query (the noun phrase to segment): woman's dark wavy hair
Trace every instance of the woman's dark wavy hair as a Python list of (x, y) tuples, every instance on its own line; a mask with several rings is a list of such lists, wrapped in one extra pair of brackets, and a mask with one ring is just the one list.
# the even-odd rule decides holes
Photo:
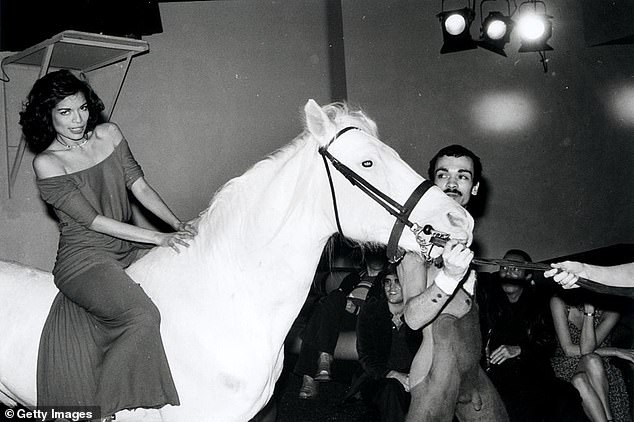
[(52, 111), (57, 104), (65, 98), (81, 92), (86, 99), (89, 112), (89, 116), (86, 128), (86, 132), (94, 130), (97, 124), (104, 122), (101, 113), (104, 109), (104, 105), (102, 101), (92, 89), (88, 83), (78, 78), (67, 70), (59, 70), (45, 75), (36, 82), (29, 93), (20, 113), (20, 122), (27, 146), (35, 153), (39, 153), (45, 150), (54, 140), (56, 134), (52, 121)]

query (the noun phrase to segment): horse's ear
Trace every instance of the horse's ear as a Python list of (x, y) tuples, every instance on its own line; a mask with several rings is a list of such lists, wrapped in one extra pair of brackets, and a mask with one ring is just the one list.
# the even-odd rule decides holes
[(309, 99), (304, 108), (306, 125), (307, 130), (318, 140), (321, 145), (325, 145), (334, 134), (336, 127), (334, 123), (330, 120), (328, 116), (318, 104), (314, 100)]

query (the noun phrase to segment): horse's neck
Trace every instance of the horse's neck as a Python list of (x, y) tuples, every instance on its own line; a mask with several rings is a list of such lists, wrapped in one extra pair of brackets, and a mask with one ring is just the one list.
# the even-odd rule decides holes
[[(324, 217), (322, 200), (326, 181), (324, 173), (319, 171), (321, 162), (316, 152), (316, 146), (309, 140), (299, 140), (294, 146), (257, 165), (243, 176), (233, 181), (228, 188), (228, 195), (221, 191), (220, 203), (218, 209), (211, 209), (207, 219), (212, 230), (207, 230), (211, 237), (218, 235), (217, 243), (227, 250), (232, 249), (232, 253), (248, 260), (250, 256), (258, 256), (275, 257), (279, 265), (293, 265), (295, 260), (283, 259), (300, 249), (304, 252), (315, 252), (319, 255), (327, 237), (332, 233), (332, 224)], [(221, 196), (228, 196), (227, 201)]]
[[(306, 297), (320, 256), (326, 241), (333, 231), (333, 223), (327, 218), (331, 215), (324, 211), (324, 200), (328, 195), (326, 178), (314, 145), (310, 145), (310, 141), (300, 141), (293, 149), (284, 150), (256, 166), (244, 175), (228, 183), (217, 195), (209, 209), (202, 215), (198, 234), (191, 247), (176, 255), (165, 248), (155, 250), (135, 264), (131, 271), (137, 274), (145, 274), (149, 290), (170, 288), (153, 286), (155, 278), (180, 277), (179, 296), (187, 295), (187, 289), (192, 298), (204, 300), (207, 293), (220, 292), (226, 297), (233, 295), (244, 297), (246, 302), (255, 297), (258, 301), (249, 305), (257, 306), (260, 312), (272, 312), (291, 323)], [(175, 283), (165, 279), (164, 283)]]

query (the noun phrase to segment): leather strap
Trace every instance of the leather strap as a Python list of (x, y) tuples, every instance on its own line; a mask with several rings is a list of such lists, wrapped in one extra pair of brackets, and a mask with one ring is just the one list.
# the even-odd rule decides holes
[[(391, 232), (386, 251), (387, 257), (390, 262), (395, 262), (399, 260), (401, 256), (398, 256), (398, 243), (404, 229), (405, 225), (402, 219), (397, 218)], [(428, 180), (424, 180), (412, 193), (405, 203), (401, 211), (401, 216), (408, 220), (411, 213), (420, 199), (434, 184)]]

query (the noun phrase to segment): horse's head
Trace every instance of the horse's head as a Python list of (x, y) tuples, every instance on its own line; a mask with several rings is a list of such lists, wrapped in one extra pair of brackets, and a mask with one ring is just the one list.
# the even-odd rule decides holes
[[(378, 139), (375, 123), (359, 110), (352, 111), (344, 104), (333, 104), (322, 107), (310, 99), (305, 107), (306, 130), (318, 141), (322, 155), (331, 175), (336, 199), (336, 208), (330, 205), (328, 211), (335, 225), (334, 214), (338, 212), (341, 229), (346, 236), (361, 242), (373, 242), (387, 244), (394, 225), (398, 217), (407, 224), (415, 223), (420, 227), (431, 225), (436, 230), (447, 233), (452, 237), (470, 244), (472, 239), (473, 219), (466, 210), (436, 187), (429, 183), (419, 187), (424, 179), (399, 157), (397, 153)], [(410, 251), (419, 251), (419, 244), (412, 230), (405, 230), (398, 243), (401, 248)], [(424, 192), (419, 200), (414, 194)], [(392, 215), (388, 209), (396, 210)], [(324, 170), (324, 179), (328, 178)]]

